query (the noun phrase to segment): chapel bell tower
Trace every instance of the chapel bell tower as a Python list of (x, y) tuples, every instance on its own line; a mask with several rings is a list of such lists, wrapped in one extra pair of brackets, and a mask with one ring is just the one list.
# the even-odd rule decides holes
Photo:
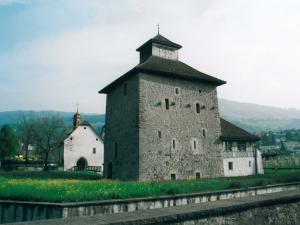
[(74, 114), (73, 119), (73, 128), (74, 130), (79, 126), (80, 122), (80, 114), (78, 112), (78, 103), (77, 106), (77, 112)]

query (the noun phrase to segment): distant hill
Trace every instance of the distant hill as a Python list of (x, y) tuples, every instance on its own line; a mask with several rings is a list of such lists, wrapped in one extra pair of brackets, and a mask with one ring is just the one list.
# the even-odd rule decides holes
[(256, 132), (274, 130), (272, 131), (287, 129), (300, 129), (300, 110), (294, 109), (286, 109), (275, 107), (261, 105), (249, 103), (243, 103), (231, 101), (223, 99), (219, 99), (219, 108), (220, 114), (223, 118), (228, 120), (232, 122), (241, 127), (253, 132)]
[[(273, 130), (273, 131), (287, 129), (300, 129), (300, 110), (294, 109), (285, 109), (267, 106), (248, 103), (243, 103), (231, 101), (223, 99), (219, 99), (219, 105), (220, 115), (224, 118), (249, 131), (254, 132), (268, 131)], [(17, 124), (20, 117), (24, 114), (31, 114), (35, 116), (40, 116), (55, 113), (64, 118), (65, 124), (72, 127), (72, 122), (73, 112), (45, 111), (8, 111), (6, 112), (0, 112), (0, 125), (9, 124), (17, 129)], [(101, 114), (93, 114), (81, 113), (81, 121), (85, 120), (92, 124), (99, 132), (105, 121), (105, 115)]]
[[(4, 124), (8, 124), (12, 126), (13, 128), (17, 129), (18, 120), (24, 115), (31, 115), (35, 117), (38, 117), (47, 115), (52, 114), (56, 114), (64, 119), (65, 124), (68, 126), (72, 126), (73, 122), (73, 118), (74, 112), (70, 112), (50, 111), (8, 111), (4, 112), (0, 112), (0, 127), (4, 125)], [(99, 133), (101, 129), (105, 122), (105, 115), (97, 114), (93, 114), (81, 113), (81, 121), (85, 121), (85, 120), (92, 124)]]

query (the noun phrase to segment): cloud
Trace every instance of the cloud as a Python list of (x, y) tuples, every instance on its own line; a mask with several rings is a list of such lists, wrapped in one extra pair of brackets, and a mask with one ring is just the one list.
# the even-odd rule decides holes
[[(18, 109), (39, 109), (74, 110), (76, 101), (80, 103), (82, 111), (105, 113), (105, 97), (96, 92), (130, 69), (138, 63), (138, 54), (135, 49), (157, 33), (156, 23), (160, 23), (161, 33), (168, 38), (184, 46), (180, 51), (180, 59), (203, 72), (216, 76), (227, 81), (227, 84), (219, 88), (219, 96), (233, 100), (285, 107), (300, 107), (300, 103), (295, 101), (295, 96), (300, 95), (298, 84), (300, 80), (298, 64), (300, 60), (299, 28), (300, 22), (300, 2), (288, 0), (283, 4), (278, 0), (254, 1), (231, 0), (227, 1), (204, 0), (200, 1), (139, 1), (135, 0), (106, 3), (99, 1), (63, 1), (64, 5), (55, 5), (47, 6), (48, 13), (59, 7), (54, 15), (45, 13), (43, 8), (38, 8), (38, 14), (30, 12), (30, 15), (39, 15), (34, 19), (44, 22), (37, 27), (47, 28), (52, 25), (43, 21), (43, 15), (57, 17), (59, 22), (54, 25), (68, 24), (70, 19), (77, 22), (60, 30), (47, 31), (47, 35), (39, 35), (29, 40), (19, 40), (8, 53), (0, 54), (0, 88), (1, 110)], [(34, 21), (30, 21), (25, 27), (30, 27)]]

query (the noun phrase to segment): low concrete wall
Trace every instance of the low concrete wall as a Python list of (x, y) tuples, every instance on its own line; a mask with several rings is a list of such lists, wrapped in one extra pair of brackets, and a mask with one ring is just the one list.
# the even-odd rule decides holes
[(256, 196), (210, 202), (202, 204), (192, 204), (184, 206), (177, 206), (170, 208), (148, 210), (144, 210), (137, 212), (120, 213), (112, 215), (100, 215), (87, 217), (58, 219), (43, 221), (37, 221), (21, 223), (18, 225), (64, 225), (68, 224), (77, 225), (90, 225), (94, 224), (101, 225), (126, 225), (141, 224), (146, 225), (150, 224), (187, 225), (252, 225), (296, 225), (300, 224), (300, 190), (292, 191)]
[(37, 220), (44, 219), (63, 218), (81, 216), (90, 216), (100, 214), (108, 214), (115, 213), (130, 212), (148, 209), (153, 209), (170, 207), (201, 203), (219, 200), (231, 199), (243, 197), (260, 195), (285, 191), (300, 190), (300, 182), (286, 184), (272, 185), (261, 187), (257, 187), (245, 189), (240, 189), (211, 192), (206, 192), (168, 196), (140, 198), (114, 200), (98, 201), (87, 202), (69, 203), (22, 202), (18, 201), (8, 201), (0, 200), (0, 223)]

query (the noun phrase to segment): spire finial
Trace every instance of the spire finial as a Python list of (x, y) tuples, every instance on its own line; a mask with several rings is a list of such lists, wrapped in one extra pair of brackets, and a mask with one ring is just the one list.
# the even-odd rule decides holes
[(77, 115), (78, 113), (78, 107), (79, 105), (77, 101), (76, 105), (77, 111)]
[(160, 27), (158, 23), (157, 25), (158, 33), (159, 34), (160, 34), (159, 30), (160, 32)]

